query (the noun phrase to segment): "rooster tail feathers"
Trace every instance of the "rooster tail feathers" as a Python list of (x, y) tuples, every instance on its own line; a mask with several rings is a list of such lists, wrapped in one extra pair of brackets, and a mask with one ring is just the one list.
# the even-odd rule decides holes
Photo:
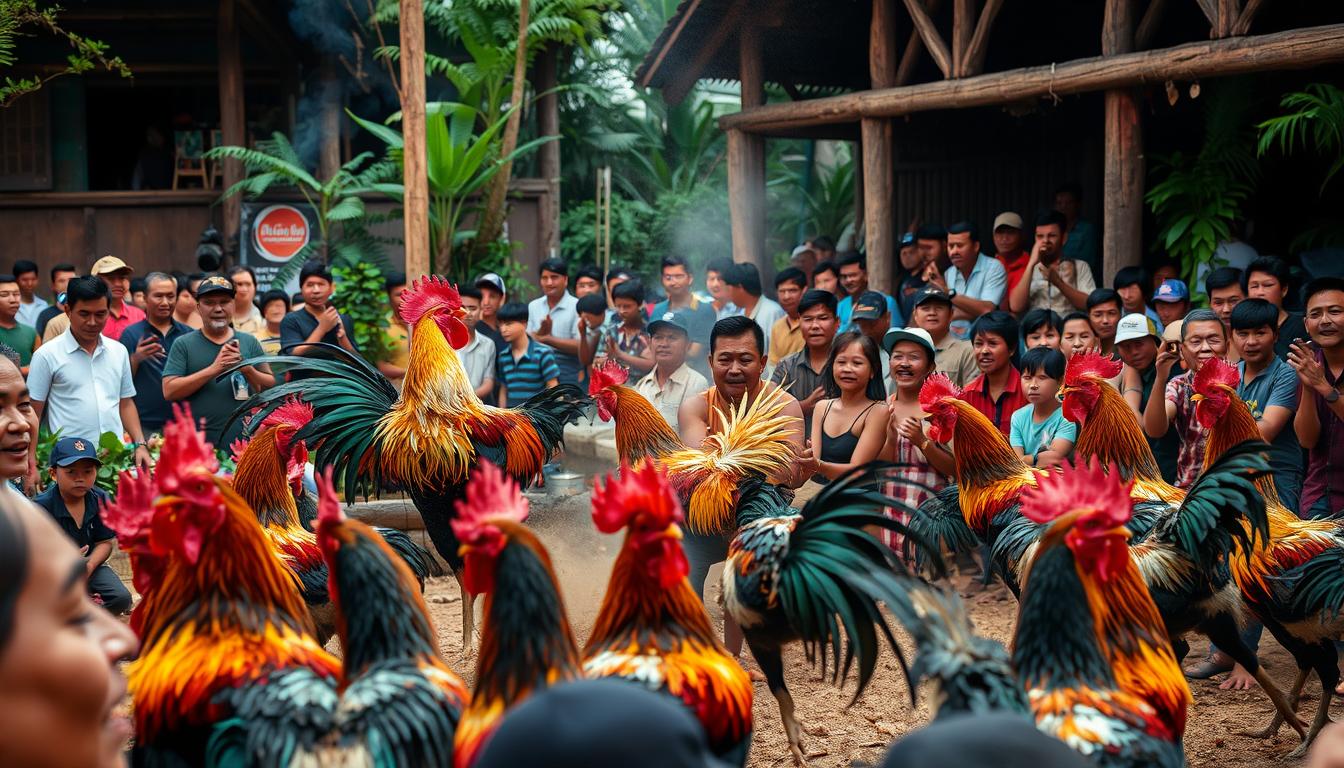
[[(883, 515), (881, 507), (908, 509), (899, 501), (875, 491), (875, 484), (889, 478), (891, 465), (876, 464), (856, 469), (834, 482), (805, 506), (789, 538), (789, 547), (778, 573), (778, 594), (791, 626), (798, 630), (810, 663), (820, 660), (824, 677), (829, 665), (833, 683), (846, 678), (854, 662), (858, 661), (858, 684), (853, 700), (863, 693), (875, 669), (878, 650), (876, 629), (880, 631), (908, 675), (908, 668), (903, 653), (878, 605), (899, 600), (904, 563), (863, 527), (878, 526), (909, 536), (915, 535), (904, 525)], [(939, 557), (935, 566), (941, 571), (942, 563)]]
[(404, 532), (396, 529), (377, 527), (373, 528), (397, 555), (401, 558), (412, 572), (423, 591), (425, 580), (430, 577), (440, 577), (446, 574), (437, 559), (427, 549), (416, 542)]
[(979, 714), (1008, 711), (1030, 716), (1030, 708), (1012, 667), (1009, 654), (1001, 643), (977, 635), (963, 601), (955, 594), (915, 579), (901, 579), (903, 588), (887, 606), (915, 641), (917, 653), (911, 672), (911, 689), (926, 679), (936, 680), (941, 700), (934, 704), (935, 718), (954, 713)]
[(564, 426), (578, 420), (591, 403), (591, 399), (585, 396), (580, 388), (571, 384), (563, 384), (542, 391), (528, 400), (515, 411), (529, 419), (541, 439), (549, 457), (563, 441)]
[(953, 554), (972, 551), (980, 545), (979, 540), (966, 523), (959, 505), (959, 487), (954, 484), (950, 484), (937, 493), (925, 500), (910, 517), (908, 525), (915, 536), (903, 539), (903, 553), (907, 560), (915, 563), (917, 568), (924, 568), (929, 562), (930, 551), (919, 545), (921, 541), (928, 541), (934, 548), (933, 552), (938, 553), (945, 550)]
[(1269, 447), (1260, 440), (1248, 440), (1234, 446), (1200, 474), (1181, 505), (1177, 516), (1176, 535), (1178, 546), (1207, 568), (1220, 556), (1231, 556), (1233, 547), (1238, 545), (1249, 560), (1257, 539), (1266, 543), (1269, 539), (1269, 524), (1264, 497), (1255, 482), (1271, 472), (1265, 451)]

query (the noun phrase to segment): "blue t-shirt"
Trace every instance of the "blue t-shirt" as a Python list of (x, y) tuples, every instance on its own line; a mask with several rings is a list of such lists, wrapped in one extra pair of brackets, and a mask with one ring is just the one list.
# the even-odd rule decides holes
[(1015, 411), (1011, 418), (1010, 433), (1010, 444), (1015, 447), (1021, 447), (1025, 455), (1034, 457), (1042, 451), (1047, 450), (1055, 439), (1065, 439), (1075, 443), (1077, 436), (1077, 425), (1065, 419), (1061, 408), (1057, 408), (1048, 418), (1038, 423), (1034, 421), (1034, 406), (1029, 404)]
[[(1269, 366), (1249, 383), (1244, 380), (1245, 360), (1237, 363), (1238, 372), (1243, 378), (1237, 389), (1237, 394), (1246, 404), (1257, 421), (1262, 418), (1266, 407), (1281, 406), (1295, 413), (1298, 407), (1299, 379), (1294, 369), (1281, 358), (1275, 356)], [(1275, 477), (1276, 485), (1287, 485), (1291, 490), (1300, 487), (1302, 470), (1301, 447), (1291, 421), (1281, 429), (1271, 444), (1270, 461)]]
[(511, 346), (506, 345), (498, 352), (496, 362), (497, 380), (507, 388), (507, 402), (504, 407), (512, 408), (520, 406), (528, 399), (545, 389), (547, 381), (559, 378), (560, 372), (553, 349), (529, 339), (527, 349), (522, 357), (515, 359)]
[[(851, 317), (853, 309), (853, 296), (845, 296), (837, 303), (837, 315), (838, 321), (837, 334), (851, 330), (855, 330), (851, 322)], [(899, 328), (904, 326), (904, 320), (900, 307), (897, 302), (892, 296), (884, 294), (890, 315), (890, 327)]]

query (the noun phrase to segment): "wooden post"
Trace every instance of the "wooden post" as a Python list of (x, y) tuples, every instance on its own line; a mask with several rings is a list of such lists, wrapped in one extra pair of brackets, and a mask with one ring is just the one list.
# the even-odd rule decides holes
[[(918, 29), (913, 29), (911, 32), (898, 67), (894, 86), (899, 86), (907, 84), (913, 75), (914, 69), (924, 48), (923, 40)], [(941, 0), (925, 0), (924, 6), (929, 14), (936, 13)]]
[[(889, 294), (893, 289), (895, 242), (893, 234), (892, 183), (893, 126), (890, 118), (863, 118), (861, 122), (861, 149), (863, 174), (865, 242), (869, 283), (876, 290)], [(869, 51), (870, 77), (873, 89), (894, 86), (897, 68), (895, 45), (895, 0), (872, 0)]]
[[(1102, 275), (1096, 275), (1098, 285), (1109, 284), (1112, 277), (1121, 267), (1140, 264), (1142, 253), (1143, 189), (1144, 172), (1143, 135), (1137, 96), (1132, 88), (1118, 88), (1105, 91), (1105, 125), (1102, 247)], [(1107, 0), (1102, 35), (1103, 57), (1127, 53), (1133, 51), (1135, 11), (1133, 0)]]
[[(727, 135), (730, 219), (732, 223), (733, 260), (755, 264), (760, 272), (763, 285), (773, 285), (773, 269), (765, 255), (765, 157), (763, 137), (731, 130)], [(749, 25), (742, 28), (739, 37), (739, 60), (742, 108), (746, 109), (764, 104), (763, 69), (759, 28)]]
[(335, 56), (323, 55), (319, 72), (319, 81), (321, 112), (320, 130), (321, 138), (319, 157), (319, 178), (324, 182), (337, 174), (341, 165), (341, 113), (342, 101), (341, 88), (337, 74)]
[[(539, 147), (539, 172), (547, 187), (547, 198), (542, 207), (541, 214), (540, 238), (543, 253), (548, 256), (558, 256), (560, 247), (559, 224), (561, 206), (560, 193), (561, 160), (560, 155), (560, 143), (558, 138)], [(559, 136), (558, 98), (555, 93), (545, 93), (556, 89), (559, 52), (558, 44), (551, 44), (541, 52), (537, 60), (535, 89), (542, 94), (538, 103), (538, 132), (540, 136)]]
[[(240, 49), (238, 12), (236, 0), (220, 0), (217, 20), (218, 80), (222, 142), (230, 146), (246, 146), (245, 110), (243, 72)], [(232, 195), (224, 200), (222, 207), (225, 259), (232, 259), (238, 255), (238, 238), (241, 222), (241, 195)], [(223, 188), (228, 189), (243, 179), (244, 170), (241, 161), (230, 159), (223, 163)]]
[(425, 38), (422, 0), (400, 0), (400, 31), (401, 49), (400, 62), (404, 168), (405, 274), (412, 280), (431, 273), (426, 141), (427, 120), (425, 102), (426, 78), (424, 68)]
[(951, 40), (952, 72), (951, 77), (959, 78), (965, 76), (966, 58), (976, 20), (976, 4), (974, 0), (954, 0), (953, 7), (953, 27)]

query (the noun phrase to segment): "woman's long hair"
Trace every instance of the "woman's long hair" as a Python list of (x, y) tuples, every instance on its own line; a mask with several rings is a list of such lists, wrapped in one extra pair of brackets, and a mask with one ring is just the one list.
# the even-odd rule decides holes
[(848, 331), (837, 336), (833, 342), (822, 376), (825, 393), (828, 398), (839, 398), (841, 393), (839, 385), (835, 381), (833, 369), (838, 353), (854, 343), (858, 342), (874, 374), (870, 379), (866, 388), (866, 395), (870, 400), (883, 401), (887, 398), (883, 379), (885, 373), (882, 369), (880, 352), (876, 344), (872, 339), (858, 331)]

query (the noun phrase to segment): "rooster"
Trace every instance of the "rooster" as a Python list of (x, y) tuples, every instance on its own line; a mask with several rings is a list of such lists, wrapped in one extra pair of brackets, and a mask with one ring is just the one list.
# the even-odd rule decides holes
[(376, 488), (388, 480), (407, 490), (421, 515), (436, 550), (453, 571), (462, 595), (462, 640), (464, 650), (471, 646), (474, 629), (473, 601), (464, 581), (458, 540), (453, 531), (454, 503), (462, 498), (470, 468), (487, 459), (524, 485), (538, 474), (560, 445), (565, 424), (577, 418), (587, 404), (579, 390), (570, 384), (542, 391), (516, 410), (487, 406), (476, 396), (455, 350), (468, 343), (468, 335), (456, 287), (433, 275), (416, 281), (404, 294), (400, 314), (415, 338), (400, 394), (386, 377), (360, 358), (331, 345), (317, 344), (336, 359), (327, 360), (304, 356), (280, 356), (244, 361), (240, 366), (270, 362), (317, 376), (279, 385), (252, 397), (238, 409), (235, 419), (257, 407), (262, 419), (295, 394), (314, 407), (314, 419), (298, 431), (296, 437), (315, 449), (315, 464), (335, 467), (349, 499), (362, 487)]
[[(236, 469), (232, 479), (233, 487), (255, 512), (272, 545), (294, 572), (303, 586), (303, 596), (313, 615), (319, 638), (323, 643), (335, 632), (335, 612), (328, 589), (328, 569), (316, 536), (301, 523), (298, 500), (309, 495), (302, 484), (309, 450), (296, 433), (312, 420), (313, 408), (305, 403), (291, 400), (273, 411), (255, 426), (251, 438), (245, 442), (235, 441)], [(379, 527), (374, 529), (408, 565), (422, 588), (425, 578), (443, 573), (431, 554), (401, 531)]]
[(753, 692), (749, 676), (716, 638), (708, 615), (687, 579), (688, 563), (680, 543), (682, 510), (664, 472), (648, 459), (634, 469), (624, 463), (619, 478), (611, 477), (593, 489), (593, 521), (603, 534), (628, 530), (584, 653), (584, 671), (589, 678), (615, 677), (628, 679), (656, 691), (663, 691), (683, 702), (702, 723), (714, 752), (744, 765), (751, 737)]
[[(1303, 733), (1292, 712), (1310, 671), (1317, 671), (1324, 691), (1317, 713), (1293, 757), (1300, 757), (1328, 718), (1329, 703), (1339, 679), (1335, 641), (1344, 633), (1344, 597), (1344, 531), (1335, 520), (1302, 520), (1281, 505), (1270, 474), (1256, 480), (1268, 506), (1269, 543), (1252, 551), (1250, 558), (1232, 562), (1232, 573), (1249, 607), (1294, 658), (1299, 671), (1288, 699), (1287, 711), (1281, 708), (1267, 730), (1252, 735), (1264, 738), (1274, 734), (1285, 720)], [(1242, 441), (1260, 439), (1261, 433), (1247, 405), (1235, 393), (1240, 377), (1235, 367), (1221, 360), (1207, 361), (1192, 379), (1197, 417), (1209, 431), (1205, 465), (1218, 460)]]
[(439, 658), (435, 631), (414, 576), (402, 559), (374, 529), (343, 516), (329, 472), (319, 477), (318, 539), (329, 570), (344, 660), (339, 681), (318, 677), (303, 667), (278, 673), (264, 686), (225, 693), (234, 703), (235, 717), (216, 728), (209, 747), (214, 765), (448, 765), (455, 728), (468, 694), (462, 679)]
[(756, 476), (744, 481), (736, 512), (737, 530), (724, 565), (721, 598), (726, 616), (737, 622), (779, 708), (791, 752), (797, 765), (807, 764), (801, 746), (801, 731), (784, 677), (782, 651), (785, 646), (801, 639), (809, 661), (820, 660), (824, 677), (829, 664), (833, 683), (847, 677), (855, 659), (858, 663), (858, 683), (853, 700), (862, 695), (875, 669), (879, 648), (876, 628), (881, 631), (904, 669), (903, 654), (877, 604), (891, 601), (901, 587), (896, 574), (904, 571), (904, 563), (869, 530), (883, 529), (914, 536), (902, 523), (881, 513), (884, 507), (910, 511), (903, 503), (876, 490), (884, 482), (912, 482), (892, 476), (889, 466), (875, 463), (856, 468), (827, 486), (799, 511), (791, 509), (779, 489)]
[(202, 764), (206, 741), (214, 725), (235, 715), (230, 695), (269, 684), (271, 678), (288, 670), (302, 670), (317, 678), (333, 678), (340, 672), (340, 663), (320, 646), (294, 576), (271, 547), (248, 506), (217, 473), (219, 467), (213, 449), (194, 427), (188, 406), (176, 405), (174, 419), (165, 426), (165, 443), (154, 479), (121, 475), (117, 502), (106, 511), (105, 519), (131, 557), (142, 596), (132, 621), (141, 641), (141, 653), (127, 668), (137, 728), (136, 758), (148, 764)]
[(487, 460), (475, 467), (464, 500), (460, 500), (452, 524), (456, 537), (462, 542), (463, 576), (470, 594), (484, 594), (484, 623), (477, 663), (475, 687), (455, 734), (453, 766), (461, 768), (472, 765), (506, 711), (538, 691), (558, 683), (583, 677), (577, 647), (547, 550), (530, 530), (522, 525), (528, 514), (528, 506), (517, 484)]
[(702, 446), (686, 447), (659, 412), (642, 395), (624, 384), (627, 372), (610, 358), (601, 368), (593, 367), (590, 378), (590, 391), (601, 419), (614, 420), (618, 456), (631, 464), (647, 457), (663, 466), (685, 512), (687, 528), (693, 533), (707, 535), (733, 532), (735, 523), (734, 512), (742, 483), (750, 477), (769, 478), (789, 468), (793, 453), (790, 435), (800, 424), (783, 412), (790, 399), (782, 387), (766, 386), (749, 404), (745, 399), (728, 413), (715, 412), (723, 431), (708, 436)]

